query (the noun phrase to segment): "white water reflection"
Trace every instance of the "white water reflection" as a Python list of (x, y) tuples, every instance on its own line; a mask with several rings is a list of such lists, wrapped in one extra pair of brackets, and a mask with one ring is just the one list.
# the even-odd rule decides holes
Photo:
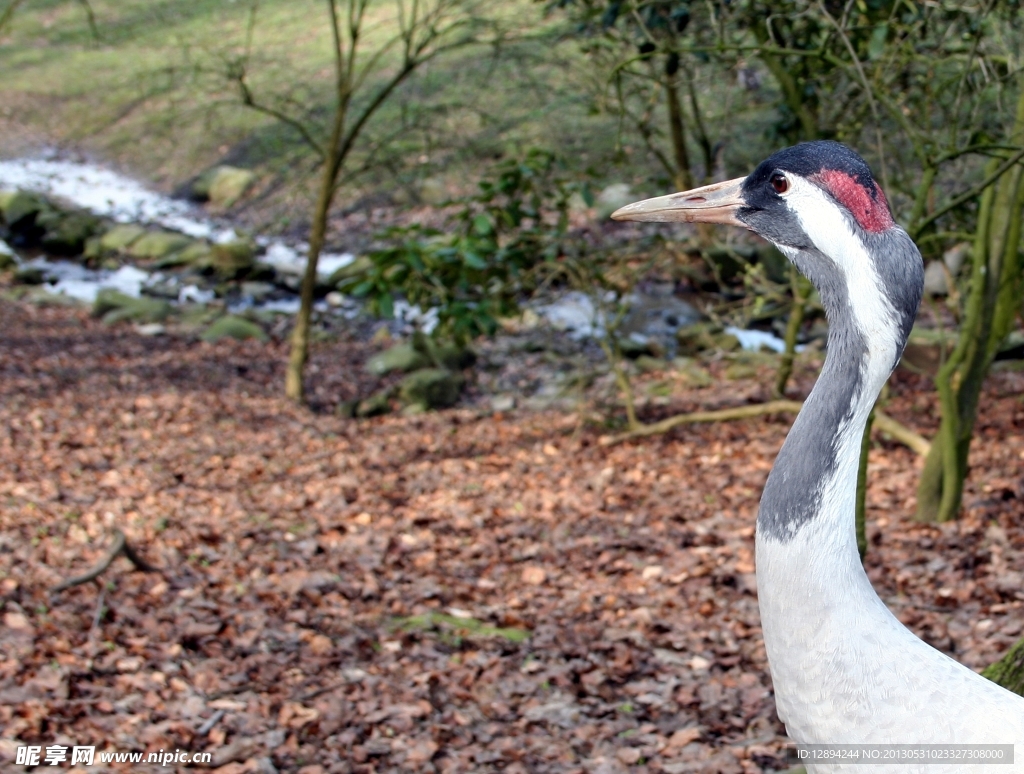
[[(764, 347), (779, 353), (785, 352), (785, 341), (771, 333), (758, 330), (744, 330), (733, 326), (725, 327), (725, 332), (734, 336), (739, 340), (742, 349), (750, 351), (759, 351)], [(804, 345), (796, 346), (796, 351), (803, 351)]]
[(91, 164), (45, 158), (24, 158), (0, 161), (0, 188), (28, 190), (53, 195), (97, 214), (122, 223), (134, 222), (159, 225), (198, 238), (213, 238), (222, 229), (200, 215), (196, 208), (186, 202), (172, 199), (147, 189), (140, 183), (110, 170)]
[[(150, 190), (137, 181), (94, 164), (45, 157), (0, 160), (0, 190), (25, 190), (53, 196), (117, 222), (158, 226), (216, 243), (226, 243), (243, 238), (234, 227), (206, 218), (201, 209), (187, 202), (171, 198)], [(47, 290), (91, 303), (101, 288), (112, 287), (137, 297), (149, 278), (148, 273), (133, 267), (123, 267), (116, 272), (92, 270), (64, 261), (46, 261), (41, 259), (31, 263), (44, 269), (55, 280), (45, 286)], [(302, 243), (292, 246), (279, 239), (260, 237), (256, 243), (266, 251), (259, 259), (283, 273), (300, 277), (305, 270), (308, 245)], [(318, 261), (318, 276), (324, 279), (356, 258), (350, 253), (324, 253)], [(208, 303), (214, 299), (214, 292), (190, 284), (180, 289), (178, 303)], [(255, 306), (293, 315), (298, 308), (298, 298), (269, 301)], [(0, 240), (0, 254), (16, 255), (7, 244)]]
[(129, 265), (122, 266), (115, 271), (93, 270), (68, 261), (37, 258), (24, 265), (40, 269), (48, 281), (42, 286), (50, 293), (62, 295), (88, 303), (93, 303), (100, 289), (112, 289), (133, 297), (140, 297), (143, 286), (150, 277), (149, 273)]
[[(300, 276), (304, 273), (307, 261), (308, 244), (300, 243), (294, 247), (288, 245), (282, 242), (263, 239), (257, 241), (266, 246), (266, 251), (260, 260), (282, 273)], [(355, 256), (350, 253), (334, 254), (324, 253), (319, 256), (317, 267), (317, 273), (319, 277), (324, 278), (329, 277), (336, 270), (350, 264), (355, 260)]]

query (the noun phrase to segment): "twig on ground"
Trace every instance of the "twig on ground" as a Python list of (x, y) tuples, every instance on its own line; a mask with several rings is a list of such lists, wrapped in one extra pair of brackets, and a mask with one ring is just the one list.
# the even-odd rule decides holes
[(889, 435), (895, 440), (903, 444), (921, 456), (927, 456), (932, 444), (924, 437), (902, 424), (880, 411), (876, 410), (874, 420), (874, 429)]
[(221, 709), (216, 711), (212, 716), (201, 725), (197, 731), (197, 735), (201, 737), (207, 735), (214, 727), (225, 715), (225, 711)]
[[(777, 400), (759, 404), (748, 405), (714, 411), (703, 411), (677, 415), (656, 423), (646, 425), (615, 435), (602, 437), (599, 442), (603, 446), (609, 446), (637, 438), (663, 434), (676, 427), (687, 424), (737, 420), (777, 413), (797, 413), (802, 407), (802, 402), (790, 400)], [(875, 411), (874, 429), (887, 434), (920, 455), (927, 455), (931, 443), (922, 436), (888, 416), (880, 411)]]
[(115, 559), (122, 554), (139, 570), (143, 572), (159, 572), (158, 568), (151, 565), (139, 556), (137, 552), (128, 544), (126, 537), (120, 529), (115, 529), (114, 534), (114, 540), (104, 557), (90, 570), (82, 575), (74, 577), (57, 584), (50, 592), (57, 593), (74, 586), (83, 584), (95, 579), (104, 572)]
[(106, 589), (105, 588), (101, 588), (92, 622), (87, 639), (91, 640), (98, 629), (103, 615)]

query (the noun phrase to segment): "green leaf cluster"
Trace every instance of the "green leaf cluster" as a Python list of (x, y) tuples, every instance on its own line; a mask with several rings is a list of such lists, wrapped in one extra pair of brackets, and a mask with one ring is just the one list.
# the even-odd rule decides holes
[(519, 302), (536, 287), (543, 265), (553, 265), (580, 247), (569, 231), (569, 199), (577, 190), (588, 204), (593, 202), (588, 188), (567, 182), (557, 157), (546, 151), (533, 149), (520, 158), (499, 162), (491, 176), (479, 182), (477, 194), (461, 201), (451, 229), (443, 231), (418, 225), (391, 229), (381, 237), (387, 246), (369, 253), (370, 265), (366, 272), (343, 281), (338, 290), (366, 299), (372, 312), (384, 317), (393, 317), (395, 298), (400, 296), (423, 309), (436, 308), (439, 322), (433, 334), (463, 343), (482, 334), (493, 335), (501, 318), (516, 314)]

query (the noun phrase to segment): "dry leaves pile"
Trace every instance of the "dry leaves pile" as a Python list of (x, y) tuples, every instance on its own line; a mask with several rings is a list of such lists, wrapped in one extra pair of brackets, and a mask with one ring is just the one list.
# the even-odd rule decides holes
[[(4, 625), (0, 632), (0, 755), (7, 764), (16, 742), (94, 745), (106, 750), (208, 750), (223, 772), (382, 772), (759, 772), (786, 767), (760, 633), (754, 582), (753, 531), (758, 494), (788, 426), (788, 417), (682, 428), (665, 437), (607, 448), (570, 413), (521, 411), (503, 416), (466, 408), (439, 414), (349, 422), (295, 408), (279, 396), (281, 345), (141, 338), (128, 327), (106, 329), (76, 311), (24, 307), (0, 304), (0, 580)], [(964, 519), (938, 528), (911, 523), (918, 461), (905, 448), (882, 442), (872, 451), (869, 572), (884, 599), (917, 634), (977, 669), (998, 657), (1024, 627), (1023, 376), (1001, 372), (986, 390)], [(360, 365), (369, 351), (359, 343), (331, 343), (317, 350), (312, 381), (344, 400), (366, 391)], [(49, 588), (99, 561), (116, 527), (162, 574), (141, 573), (120, 557), (98, 580), (50, 597)], [(888, 413), (925, 433), (936, 425), (930, 386), (904, 374), (896, 379)], [(727, 391), (716, 387), (682, 393), (671, 409), (718, 407)], [(756, 395), (770, 373), (729, 387)]]

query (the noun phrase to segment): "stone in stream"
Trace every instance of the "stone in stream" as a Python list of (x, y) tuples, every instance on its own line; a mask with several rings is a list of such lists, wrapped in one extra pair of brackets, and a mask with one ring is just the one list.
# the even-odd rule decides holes
[(252, 243), (245, 240), (235, 240), (230, 242), (211, 245), (209, 255), (204, 263), (220, 277), (226, 279), (233, 279), (248, 274), (255, 265), (255, 247)]
[(188, 237), (178, 233), (162, 231), (156, 231), (147, 233), (132, 243), (126, 252), (134, 257), (144, 259), (162, 259), (169, 255), (184, 250), (194, 241)]
[(45, 271), (40, 267), (29, 265), (24, 265), (15, 270), (13, 279), (16, 284), (29, 285), (40, 285), (44, 283), (46, 279)]
[(431, 365), (431, 360), (427, 354), (419, 350), (410, 342), (403, 342), (372, 356), (367, 361), (366, 368), (370, 373), (380, 376), (396, 371), (407, 372), (414, 371)]
[[(432, 361), (439, 367), (448, 369), (452, 371), (460, 371), (470, 367), (476, 362), (476, 354), (470, 349), (451, 342), (437, 342), (433, 338), (424, 336), (423, 346), (416, 347), (421, 352), (425, 350)], [(414, 341), (414, 346), (418, 345)]]
[(132, 224), (121, 224), (113, 227), (100, 237), (99, 244), (103, 251), (110, 252), (124, 252), (133, 244), (146, 234), (146, 230), (140, 226)]
[(208, 201), (217, 208), (229, 208), (240, 199), (256, 180), (255, 174), (249, 170), (239, 168), (226, 165), (221, 165), (208, 170), (199, 176), (190, 187), (194, 197), (201, 201)]
[(38, 214), (49, 208), (49, 204), (39, 195), (22, 191), (7, 192), (0, 200), (0, 213), (8, 227), (13, 231), (20, 232), (33, 225)]
[(371, 259), (365, 256), (360, 256), (350, 263), (335, 270), (324, 283), (331, 288), (336, 288), (342, 282), (361, 277), (365, 274), (373, 267), (373, 263)]
[(98, 291), (92, 310), (93, 316), (101, 318), (106, 325), (122, 321), (131, 321), (141, 323), (150, 323), (163, 322), (171, 314), (172, 308), (167, 301), (143, 297), (136, 298), (110, 288), (103, 288)]
[(443, 368), (427, 368), (410, 373), (400, 384), (399, 395), (404, 405), (418, 404), (427, 409), (445, 408), (453, 405), (457, 402), (463, 382), (462, 377)]
[(250, 320), (234, 315), (227, 315), (218, 319), (201, 334), (200, 338), (205, 341), (212, 342), (227, 338), (233, 338), (239, 340), (254, 338), (264, 342), (269, 338), (260, 326)]
[(239, 291), (242, 296), (252, 299), (253, 302), (258, 304), (267, 299), (270, 295), (276, 291), (276, 286), (269, 282), (253, 281), (245, 281), (240, 284)]
[(52, 255), (69, 257), (83, 254), (87, 240), (99, 232), (102, 226), (101, 219), (84, 212), (69, 212), (47, 209), (39, 213), (36, 218), (36, 226), (44, 230), (41, 240), (41, 247)]
[(201, 268), (206, 266), (211, 256), (211, 245), (203, 240), (196, 240), (182, 250), (171, 253), (155, 261), (154, 268), (172, 268), (182, 266), (193, 266)]

